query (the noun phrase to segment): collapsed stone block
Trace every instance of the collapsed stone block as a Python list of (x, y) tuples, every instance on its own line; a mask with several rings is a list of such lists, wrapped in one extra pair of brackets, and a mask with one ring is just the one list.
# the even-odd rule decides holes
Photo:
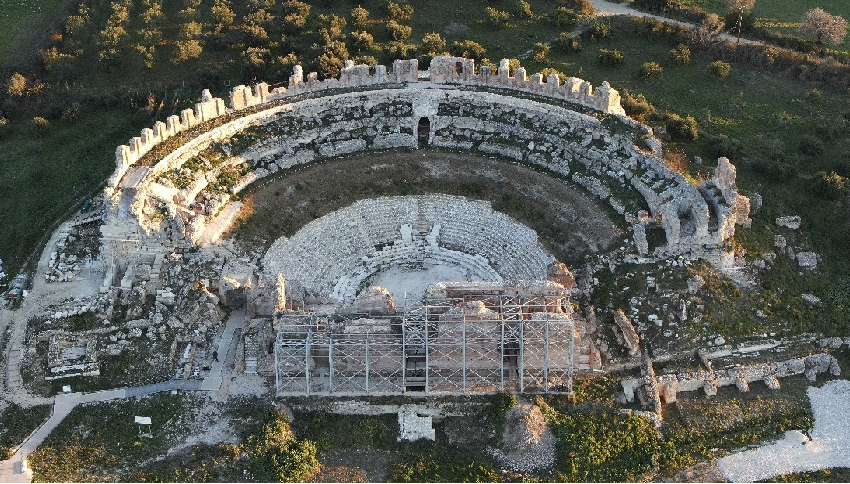
[(622, 343), (630, 356), (634, 356), (640, 352), (639, 343), (640, 339), (630, 320), (623, 311), (623, 310), (619, 309), (613, 313), (616, 326), (620, 331), (616, 334), (622, 336)]

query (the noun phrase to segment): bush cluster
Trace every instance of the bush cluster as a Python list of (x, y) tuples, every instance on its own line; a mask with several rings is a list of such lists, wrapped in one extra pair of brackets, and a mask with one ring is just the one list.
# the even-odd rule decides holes
[(625, 58), (623, 54), (619, 50), (613, 49), (599, 49), (599, 54), (598, 59), (601, 64), (605, 66), (612, 67), (621, 67), (625, 62)]

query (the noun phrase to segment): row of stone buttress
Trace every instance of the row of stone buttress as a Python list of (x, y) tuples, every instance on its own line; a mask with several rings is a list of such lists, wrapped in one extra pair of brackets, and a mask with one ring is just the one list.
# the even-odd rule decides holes
[(591, 106), (604, 112), (624, 116), (626, 112), (622, 109), (620, 94), (605, 81), (594, 93), (593, 85), (579, 78), (571, 77), (562, 85), (557, 75), (548, 75), (544, 81), (543, 75), (539, 73), (533, 75), (528, 80), (526, 68), (518, 67), (515, 71), (514, 76), (510, 76), (509, 61), (503, 58), (495, 74), (488, 66), (481, 66), (477, 75), (475, 71), (474, 60), (456, 57), (435, 57), (431, 62), (429, 70), (431, 81), (437, 83), (465, 83), (506, 87), (530, 91), (549, 96), (574, 100)]
[(213, 97), (209, 90), (204, 90), (201, 97), (201, 102), (195, 104), (194, 109), (185, 109), (178, 115), (169, 116), (165, 122), (157, 121), (152, 128), (144, 128), (139, 136), (132, 138), (128, 145), (122, 145), (116, 148), (116, 170), (107, 183), (107, 190), (110, 196), (118, 185), (126, 171), (157, 144), (179, 133), (202, 123), (226, 114), (225, 102), (221, 99)]
[[(508, 59), (503, 59), (496, 73), (491, 73), (487, 66), (481, 67), (479, 74), (474, 74), (474, 60), (448, 57), (436, 57), (431, 61), (432, 82), (459, 82), (515, 88), (578, 101), (609, 113), (624, 115), (619, 94), (605, 83), (594, 92), (591, 84), (578, 78), (570, 78), (561, 86), (557, 76), (549, 76), (545, 83), (541, 74), (535, 74), (529, 82), (525, 68), (517, 68), (514, 77), (509, 76)], [(259, 83), (252, 89), (243, 85), (237, 86), (230, 92), (230, 109), (238, 110), (301, 93), (333, 88), (356, 87), (392, 83), (406, 83), (419, 81), (418, 60), (395, 60), (392, 73), (388, 74), (385, 66), (376, 66), (374, 75), (367, 65), (355, 65), (352, 60), (346, 61), (338, 79), (318, 80), (317, 73), (310, 73), (305, 82), (302, 66), (295, 66), (293, 74), (289, 80), (289, 88), (279, 87), (270, 91), (267, 83)], [(193, 109), (186, 109), (179, 115), (169, 117), (165, 123), (157, 122), (153, 128), (146, 128), (139, 137), (131, 139), (130, 144), (120, 146), (116, 151), (116, 171), (110, 179), (108, 187), (112, 189), (119, 184), (127, 169), (158, 143), (177, 133), (226, 113), (224, 101), (218, 98), (213, 98), (208, 90), (204, 90), (201, 101)], [(459, 62), (463, 66), (458, 73), (456, 66)]]
[(776, 362), (745, 365), (722, 369), (663, 375), (656, 378), (658, 384), (661, 389), (661, 394), (666, 402), (671, 403), (677, 401), (677, 393), (702, 390), (707, 396), (715, 395), (719, 387), (735, 385), (742, 392), (749, 391), (749, 385), (753, 382), (763, 382), (771, 389), (780, 389), (779, 378), (803, 374), (811, 381), (815, 381), (818, 375), (824, 373), (829, 373), (835, 376), (840, 375), (840, 368), (834, 356), (824, 353)]

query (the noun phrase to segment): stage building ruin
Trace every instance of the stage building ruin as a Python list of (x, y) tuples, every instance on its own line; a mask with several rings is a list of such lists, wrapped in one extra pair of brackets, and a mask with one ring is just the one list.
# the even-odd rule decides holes
[[(492, 282), (437, 283), (429, 287), (421, 303), (401, 310), (397, 315), (378, 317), (364, 315), (312, 314), (301, 312), (277, 312), (274, 321), (277, 331), (274, 350), (277, 395), (354, 395), (431, 394), (452, 395), (505, 392), (540, 393), (571, 393), (574, 370), (589, 370), (591, 345), (583, 342), (581, 320), (572, 313), (568, 290), (563, 285), (550, 281)], [(583, 358), (575, 358), (577, 352), (585, 353)]]

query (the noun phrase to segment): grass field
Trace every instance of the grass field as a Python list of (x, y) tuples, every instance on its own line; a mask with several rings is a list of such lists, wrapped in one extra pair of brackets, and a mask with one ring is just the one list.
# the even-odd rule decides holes
[(68, 0), (0, 0), (0, 67), (14, 65), (20, 62), (26, 62), (35, 54), (37, 45), (46, 43), (49, 31), (61, 17), (61, 13)]
[(146, 122), (131, 110), (96, 110), (85, 114), (74, 124), (55, 120), (43, 135), (37, 135), (30, 124), (25, 121), (13, 124), (10, 130), (0, 137), (0, 164), (4, 172), (0, 179), (0, 228), (0, 255), (7, 263), (6, 267), (21, 266), (38, 245), (44, 243), (46, 232), (53, 224), (84, 199), (94, 194), (114, 169), (114, 147), (125, 142)]
[[(805, 13), (812, 8), (819, 7), (832, 14), (850, 19), (850, 2), (842, 0), (825, 0), (817, 2), (805, 1), (773, 0), (756, 0), (752, 13), (756, 20), (756, 26), (766, 28), (767, 30), (787, 35), (797, 35), (797, 29)], [(727, 12), (723, 0), (684, 0), (683, 3), (700, 7), (708, 11), (724, 16)], [(845, 39), (845, 42), (837, 47), (838, 50), (850, 50), (850, 39)]]

